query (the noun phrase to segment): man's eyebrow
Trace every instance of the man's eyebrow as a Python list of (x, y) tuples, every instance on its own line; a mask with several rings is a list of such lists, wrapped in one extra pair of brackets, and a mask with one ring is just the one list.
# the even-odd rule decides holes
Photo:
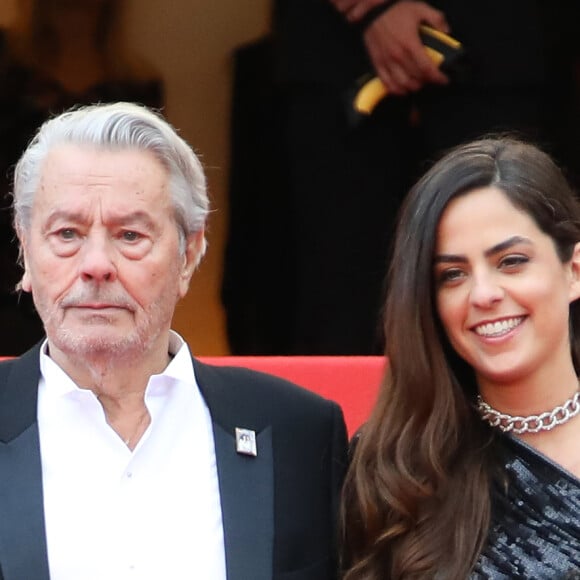
[(59, 209), (58, 209), (51, 212), (46, 220), (45, 224), (45, 228), (50, 228), (56, 221), (61, 220), (68, 222), (78, 223), (82, 221), (86, 218), (81, 212)]
[[(522, 244), (531, 245), (532, 243), (530, 239), (522, 236), (515, 235), (491, 247), (484, 252), (485, 257), (489, 257), (506, 250), (518, 244)], [(446, 263), (466, 263), (467, 259), (466, 256), (453, 254), (439, 254), (434, 257), (433, 264)]]
[[(146, 212), (138, 210), (127, 214), (121, 214), (116, 216), (112, 216), (107, 220), (114, 225), (126, 225), (140, 223), (152, 228), (154, 226), (154, 222), (151, 216)], [(51, 227), (56, 221), (61, 220), (68, 222), (77, 223), (85, 221), (87, 218), (86, 214), (82, 212), (58, 209), (50, 213), (46, 221), (46, 227)]]
[(144, 225), (150, 228), (154, 228), (154, 221), (150, 215), (146, 212), (138, 210), (127, 214), (121, 214), (116, 216), (112, 216), (107, 220), (114, 225), (127, 225), (139, 223)]

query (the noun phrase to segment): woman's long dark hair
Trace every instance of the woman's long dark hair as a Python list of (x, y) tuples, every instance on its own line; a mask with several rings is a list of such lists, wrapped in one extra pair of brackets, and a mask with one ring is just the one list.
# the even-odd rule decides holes
[[(553, 161), (536, 147), (507, 137), (483, 139), (454, 149), (431, 168), (410, 192), (401, 212), (389, 274), (388, 295), (385, 308), (386, 355), (390, 363), (378, 401), (369, 420), (361, 432), (345, 484), (342, 509), (342, 523), (344, 580), (365, 580), (423, 578), (461, 579), (467, 577), (485, 543), (490, 519), (490, 484), (495, 468), (492, 431), (479, 418), (473, 406), (477, 388), (472, 370), (454, 353), (445, 336), (436, 311), (433, 275), (433, 258), (439, 221), (450, 200), (478, 189), (492, 186), (502, 190), (515, 206), (533, 218), (541, 230), (552, 238), (562, 263), (568, 261), (580, 236), (580, 208), (565, 178)], [(577, 373), (580, 367), (579, 312), (575, 302), (570, 306), (571, 350)]]

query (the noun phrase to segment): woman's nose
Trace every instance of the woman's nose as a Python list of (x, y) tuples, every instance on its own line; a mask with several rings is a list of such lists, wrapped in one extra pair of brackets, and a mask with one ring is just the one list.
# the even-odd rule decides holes
[(493, 274), (486, 272), (486, 273), (473, 274), (472, 285), (470, 291), (470, 297), (472, 304), (481, 308), (489, 308), (499, 301), (504, 297), (504, 289), (498, 282)]

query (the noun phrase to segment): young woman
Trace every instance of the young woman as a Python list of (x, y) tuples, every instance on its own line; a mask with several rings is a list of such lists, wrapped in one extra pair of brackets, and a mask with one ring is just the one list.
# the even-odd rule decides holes
[(580, 578), (580, 398), (577, 375), (580, 370), (580, 320), (577, 300), (580, 295), (580, 207), (560, 170), (547, 155), (530, 145), (506, 138), (480, 140), (457, 148), (433, 166), (408, 195), (399, 223), (391, 269), (385, 324), (389, 370), (375, 410), (359, 436), (344, 491), (343, 526), (345, 580), (432, 578), (457, 580), (467, 578)]

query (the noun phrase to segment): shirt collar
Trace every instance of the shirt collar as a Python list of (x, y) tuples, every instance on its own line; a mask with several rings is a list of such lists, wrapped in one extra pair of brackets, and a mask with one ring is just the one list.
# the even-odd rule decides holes
[[(154, 377), (171, 378), (192, 385), (196, 385), (192, 358), (188, 346), (182, 337), (174, 331), (170, 329), (169, 344), (169, 353), (172, 359), (162, 373), (150, 377), (149, 384)], [(86, 391), (78, 386), (48, 354), (48, 341), (46, 338), (40, 348), (40, 363), (41, 377), (51, 386), (50, 390), (55, 397), (64, 396), (71, 392)]]

